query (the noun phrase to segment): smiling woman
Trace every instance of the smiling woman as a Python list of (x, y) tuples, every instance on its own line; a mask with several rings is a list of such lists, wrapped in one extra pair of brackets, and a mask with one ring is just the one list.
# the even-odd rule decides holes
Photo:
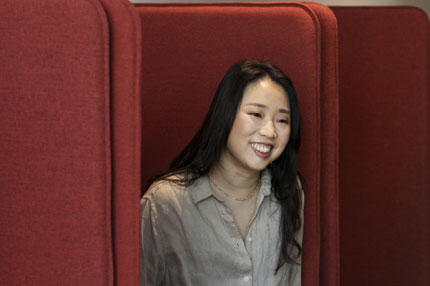
[(297, 98), (292, 82), (278, 67), (265, 62), (241, 61), (230, 67), (219, 86), (207, 115), (200, 129), (191, 141), (173, 161), (169, 170), (155, 179), (141, 201), (141, 285), (238, 285), (244, 283), (263, 285), (301, 285), (300, 276), (301, 247), (303, 226), (303, 194), (296, 165), (296, 154), (300, 145), (300, 118)]
[(222, 153), (220, 162), (222, 166), (226, 166), (230, 165), (230, 168), (244, 168), (240, 172), (255, 171), (260, 171), (277, 158), (285, 148), (289, 140), (290, 135), (289, 114), (290, 107), (288, 98), (283, 88), (268, 77), (265, 77), (261, 79), (251, 83), (245, 88), (240, 106), (237, 112), (236, 117), (228, 138), (226, 151)]

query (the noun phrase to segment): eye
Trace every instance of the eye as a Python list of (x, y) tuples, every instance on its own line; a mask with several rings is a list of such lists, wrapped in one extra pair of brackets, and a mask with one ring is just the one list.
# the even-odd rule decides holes
[(259, 118), (263, 117), (262, 116), (260, 113), (254, 112), (250, 112), (252, 113), (248, 113), (249, 115)]
[(278, 122), (286, 124), (289, 124), (289, 119), (282, 119), (278, 120)]

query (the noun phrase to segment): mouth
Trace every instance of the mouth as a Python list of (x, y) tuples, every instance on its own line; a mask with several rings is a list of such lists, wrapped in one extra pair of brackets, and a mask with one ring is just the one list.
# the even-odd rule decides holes
[(270, 154), (272, 149), (273, 149), (273, 145), (262, 143), (251, 143), (251, 146), (254, 151), (259, 157), (263, 158), (267, 158)]

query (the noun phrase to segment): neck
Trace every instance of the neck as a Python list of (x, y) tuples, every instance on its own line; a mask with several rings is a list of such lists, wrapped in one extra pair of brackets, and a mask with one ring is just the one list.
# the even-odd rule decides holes
[(219, 163), (216, 163), (211, 169), (209, 173), (210, 175), (217, 184), (217, 185), (230, 193), (246, 193), (253, 190), (258, 182), (259, 184), (260, 172), (258, 171), (252, 171), (254, 172), (239, 170), (230, 170), (226, 168)]

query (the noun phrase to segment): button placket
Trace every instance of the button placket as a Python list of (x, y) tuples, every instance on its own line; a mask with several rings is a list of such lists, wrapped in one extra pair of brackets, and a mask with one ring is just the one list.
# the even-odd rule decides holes
[(252, 259), (252, 243), (253, 239), (251, 234), (248, 234), (248, 235), (245, 240), (245, 246)]

